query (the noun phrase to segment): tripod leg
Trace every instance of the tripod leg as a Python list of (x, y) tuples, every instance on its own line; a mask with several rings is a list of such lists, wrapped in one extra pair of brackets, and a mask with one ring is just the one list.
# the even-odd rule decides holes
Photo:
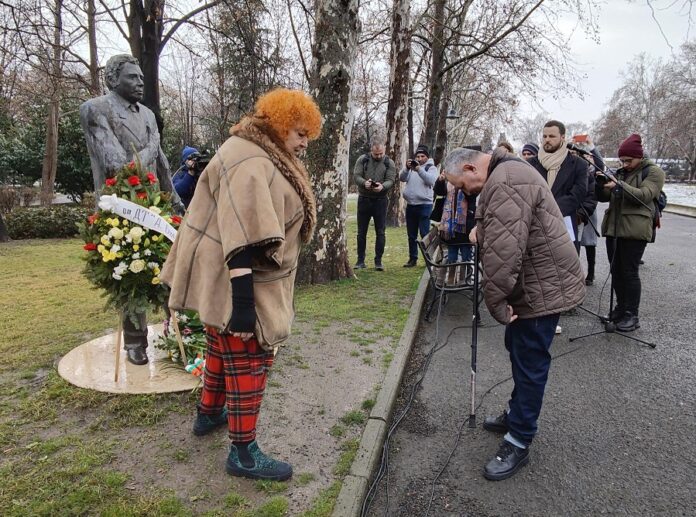
[(569, 342), (572, 342), (581, 339), (593, 336), (602, 334), (607, 333), (606, 331), (602, 330), (603, 331), (599, 331), (579, 336), (569, 338)]

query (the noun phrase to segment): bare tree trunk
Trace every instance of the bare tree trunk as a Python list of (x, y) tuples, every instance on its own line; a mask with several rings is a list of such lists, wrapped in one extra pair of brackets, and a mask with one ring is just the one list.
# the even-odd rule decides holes
[(90, 84), (89, 91), (92, 96), (100, 96), (101, 90), (99, 79), (98, 58), (98, 53), (96, 35), (96, 17), (95, 0), (87, 0), (87, 5), (86, 9), (87, 17), (87, 27), (89, 46), (89, 64)]
[(57, 169), (58, 139), (58, 125), (59, 119), (62, 72), (61, 57), (62, 15), (62, 0), (55, 0), (54, 7), (54, 29), (51, 61), (50, 65), (51, 75), (51, 97), (48, 108), (45, 148), (45, 152), (42, 167), (41, 205), (48, 205), (52, 204)]
[(313, 47), (312, 90), (322, 112), (324, 123), (321, 137), (309, 146), (307, 163), (317, 202), (317, 227), (313, 241), (303, 250), (297, 276), (299, 283), (322, 283), (354, 276), (348, 258), (347, 239), (345, 227), (350, 135), (353, 123), (353, 110), (351, 104), (351, 90), (353, 79), (353, 63), (359, 29), (358, 8), (359, 0), (321, 0), (317, 2), (315, 38)]
[(0, 242), (7, 242), (10, 240), (6, 226), (3, 218), (1, 213), (0, 216)]
[(407, 117), (408, 139), (408, 156), (413, 156), (415, 151), (414, 134), (413, 111), (413, 87), (412, 82), (409, 82)]
[(433, 12), (433, 38), (431, 50), (431, 70), (429, 76), (429, 90), (423, 136), (420, 143), (428, 146), (431, 150), (434, 149), (436, 142), (436, 134), (439, 122), (440, 114), (440, 106), (443, 87), (443, 78), (441, 73), (444, 63), (445, 42), (444, 42), (445, 8), (446, 0), (435, 0)]
[[(390, 80), (386, 122), (387, 128), (386, 154), (394, 159), (398, 172), (404, 165), (405, 151), (404, 140), (407, 98), (409, 89), (411, 62), (410, 5), (410, 0), (394, 0), (393, 5), (390, 62)], [(386, 221), (388, 226), (399, 227), (403, 218), (401, 191), (401, 182), (397, 180), (394, 186), (388, 193), (389, 202)]]
[(443, 93), (439, 110), (440, 115), (437, 128), (435, 148), (431, 151), (435, 165), (439, 165), (444, 158), (448, 144), (448, 139), (447, 116), (449, 109), (449, 97), (451, 85), (451, 74), (447, 73), (444, 80)]
[(441, 98), (441, 105), (439, 110), (441, 114), (438, 124), (436, 135), (436, 143), (434, 149), (432, 150), (432, 154), (435, 165), (439, 165), (442, 161), (444, 157), (447, 144), (448, 135), (447, 134), (447, 120), (446, 116), (448, 109), (449, 103), (446, 95)]

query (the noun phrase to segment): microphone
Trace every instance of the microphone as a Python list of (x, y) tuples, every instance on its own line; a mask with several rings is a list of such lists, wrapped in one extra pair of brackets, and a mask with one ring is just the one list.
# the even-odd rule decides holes
[(590, 152), (585, 150), (572, 143), (567, 143), (566, 147), (570, 150), (572, 150), (582, 155), (589, 155), (592, 153)]

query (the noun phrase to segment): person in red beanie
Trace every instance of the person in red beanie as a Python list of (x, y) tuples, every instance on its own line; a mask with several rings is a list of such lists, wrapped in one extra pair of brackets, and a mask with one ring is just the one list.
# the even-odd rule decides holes
[(616, 306), (607, 318), (614, 322), (618, 331), (628, 332), (639, 328), (639, 309), (641, 294), (641, 283), (639, 275), (639, 265), (647, 243), (654, 240), (653, 216), (656, 206), (656, 200), (664, 184), (666, 174), (655, 163), (645, 158), (640, 135), (633, 133), (619, 146), (618, 155), (622, 166), (616, 173), (617, 181), (596, 182), (597, 201), (610, 203), (605, 213), (602, 225), (602, 233), (606, 238), (606, 246), (611, 269), (613, 287), (616, 298)]

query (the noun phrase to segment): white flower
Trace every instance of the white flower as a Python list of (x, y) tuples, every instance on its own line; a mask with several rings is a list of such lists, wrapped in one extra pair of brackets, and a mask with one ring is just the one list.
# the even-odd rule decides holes
[(148, 249), (145, 249), (143, 253), (144, 255), (149, 257), (150, 256), (152, 255), (152, 251)]
[(144, 232), (143, 228), (138, 226), (135, 226), (130, 229), (128, 234), (130, 237), (133, 243), (138, 244), (140, 243), (141, 239), (144, 234)]
[(159, 265), (157, 262), (156, 262), (150, 262), (146, 264), (149, 269), (153, 269), (160, 266)]
[(112, 274), (112, 278), (113, 278), (120, 281), (122, 279), (122, 275), (116, 273), (118, 272), (114, 271)]
[(124, 232), (120, 228), (114, 227), (109, 230), (108, 235), (113, 238), (113, 239), (118, 240), (122, 239), (124, 236)]
[(132, 259), (137, 260), (135, 259), (140, 259), (140, 254), (137, 252), (132, 254)]
[(115, 244), (111, 247), (111, 252), (116, 253), (120, 251), (121, 249), (121, 247), (119, 245)]
[(161, 209), (156, 206), (152, 205), (154, 206), (149, 207), (149, 210), (154, 213), (158, 215), (161, 213)]
[(139, 259), (131, 262), (130, 267), (129, 265), (129, 270), (134, 273), (138, 273), (142, 271), (145, 267), (145, 261), (143, 260)]

